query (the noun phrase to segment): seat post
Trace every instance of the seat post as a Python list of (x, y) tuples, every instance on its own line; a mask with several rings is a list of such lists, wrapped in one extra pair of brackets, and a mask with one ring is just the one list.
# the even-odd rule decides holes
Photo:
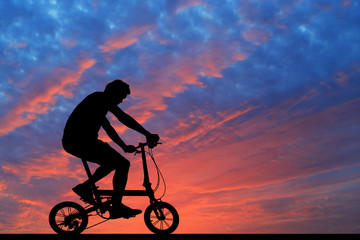
[(86, 160), (82, 158), (81, 159), (82, 161), (87, 174), (90, 182), (92, 191), (93, 196), (93, 198), (95, 194), (95, 199), (97, 203), (101, 203), (101, 200), (98, 194), (96, 194), (97, 190), (97, 186), (95, 184), (91, 179), (92, 174), (91, 173), (89, 166)]
[(92, 175), (90, 169), (86, 160), (85, 159), (81, 159), (85, 168), (87, 174), (89, 179), (90, 179)]

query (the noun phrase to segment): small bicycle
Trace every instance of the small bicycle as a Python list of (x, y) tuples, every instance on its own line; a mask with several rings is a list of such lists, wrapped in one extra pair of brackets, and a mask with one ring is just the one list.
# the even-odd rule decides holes
[[(111, 219), (109, 212), (111, 208), (111, 201), (113, 190), (103, 190), (98, 188), (94, 183), (92, 186), (92, 192), (95, 204), (90, 204), (84, 207), (77, 203), (69, 201), (62, 202), (53, 207), (49, 215), (49, 222), (51, 227), (56, 233), (63, 234), (79, 234), (86, 229), (96, 226)], [(136, 153), (141, 153), (143, 166), (144, 178), (143, 187), (144, 185), (145, 190), (125, 190), (123, 196), (149, 196), (150, 204), (146, 209), (144, 213), (144, 221), (149, 230), (156, 234), (169, 234), (175, 231), (179, 223), (179, 217), (178, 213), (174, 207), (168, 203), (162, 201), (161, 199), (165, 194), (166, 187), (164, 179), (155, 161), (152, 153), (152, 149), (148, 147), (148, 153), (153, 161), (157, 170), (158, 180), (156, 187), (152, 189), (149, 177), (147, 164), (145, 147), (148, 146), (148, 143), (139, 143)], [(89, 216), (95, 216), (96, 214), (105, 220), (87, 228)], [(160, 181), (160, 177), (162, 178), (165, 190), (163, 195), (159, 198), (155, 198), (154, 192), (158, 189)], [(86, 160), (82, 159), (86, 172), (89, 178), (91, 177), (91, 172)]]

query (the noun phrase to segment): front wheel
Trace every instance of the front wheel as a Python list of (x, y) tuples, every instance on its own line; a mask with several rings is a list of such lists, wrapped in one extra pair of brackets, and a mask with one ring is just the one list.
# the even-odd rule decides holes
[(88, 216), (84, 208), (80, 205), (74, 202), (66, 201), (67, 202), (62, 202), (53, 207), (49, 215), (49, 222), (51, 227), (56, 233), (61, 234), (80, 234), (86, 227), (88, 223)]
[(144, 216), (145, 223), (149, 230), (156, 234), (170, 234), (175, 231), (178, 226), (179, 222), (179, 216), (176, 210), (173, 206), (168, 203), (164, 202), (159, 202), (149, 205), (145, 211)]

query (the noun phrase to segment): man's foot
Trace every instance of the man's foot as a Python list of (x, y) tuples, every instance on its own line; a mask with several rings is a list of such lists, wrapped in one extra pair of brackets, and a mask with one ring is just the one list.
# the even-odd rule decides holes
[(93, 197), (91, 186), (90, 186), (86, 184), (80, 184), (78, 185), (72, 189), (79, 197), (80, 195), (81, 200), (82, 200), (87, 203), (95, 205), (95, 201)]
[(128, 207), (121, 203), (115, 206), (113, 206), (110, 212), (110, 218), (114, 219), (117, 218), (125, 218), (127, 219), (131, 217), (134, 217), (139, 214), (143, 212), (142, 211), (138, 209), (133, 209), (129, 207)]

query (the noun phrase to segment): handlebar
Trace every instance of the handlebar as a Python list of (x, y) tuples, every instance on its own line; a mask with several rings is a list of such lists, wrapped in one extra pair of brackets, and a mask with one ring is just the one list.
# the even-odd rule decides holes
[(137, 153), (141, 153), (141, 151), (137, 149), (141, 149), (139, 148), (147, 146), (150, 148), (153, 148), (157, 146), (158, 144), (162, 144), (161, 142), (157, 142), (150, 145), (148, 142), (142, 143), (144, 142), (139, 142), (138, 146), (134, 147), (138, 150), (135, 151), (135, 155)]
[(147, 146), (152, 147), (153, 146), (154, 147), (158, 145), (159, 144), (163, 144), (161, 142), (157, 142), (150, 145), (149, 144), (148, 142), (144, 142), (143, 144), (143, 142), (139, 142), (138, 146), (134, 147), (137, 148), (141, 148), (141, 146)]

